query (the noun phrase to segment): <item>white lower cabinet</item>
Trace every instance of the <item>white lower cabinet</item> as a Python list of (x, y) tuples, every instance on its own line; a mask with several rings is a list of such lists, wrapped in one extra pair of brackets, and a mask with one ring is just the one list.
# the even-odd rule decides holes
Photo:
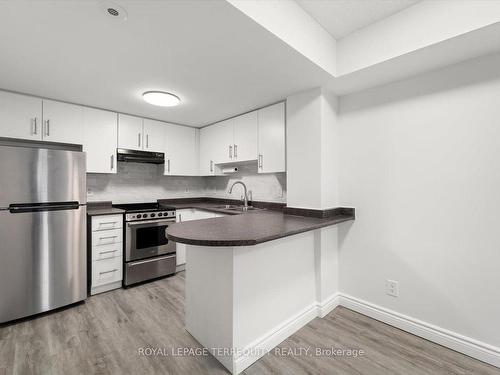
[(91, 237), (90, 249), (89, 253), (91, 257), (91, 286), (90, 294), (92, 295), (119, 288), (122, 286), (123, 272), (123, 214), (106, 215), (93, 216), (90, 223)]
[[(187, 209), (181, 209), (176, 211), (176, 222), (183, 222), (188, 221), (205, 219), (225, 216), (227, 215), (191, 208)], [(177, 255), (176, 257), (177, 261), (177, 266), (183, 266), (186, 262), (186, 244), (177, 243), (176, 251)]]
[[(123, 264), (122, 257), (113, 257), (113, 258), (98, 260), (92, 262), (92, 289), (99, 290), (95, 288), (105, 286), (109, 284), (114, 284), (119, 283), (121, 287)], [(96, 293), (92, 293), (93, 295), (106, 290), (101, 290)], [(115, 289), (114, 285), (113, 287), (107, 290)]]

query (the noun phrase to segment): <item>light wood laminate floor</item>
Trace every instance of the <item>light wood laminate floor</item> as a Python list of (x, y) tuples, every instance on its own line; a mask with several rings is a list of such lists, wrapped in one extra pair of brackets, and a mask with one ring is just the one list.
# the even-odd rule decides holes
[[(184, 330), (184, 274), (180, 273), (173, 277), (127, 289), (118, 290), (89, 298), (86, 303), (18, 323), (0, 327), (0, 375), (21, 374), (65, 375), (82, 374), (124, 375), (129, 374), (225, 374), (229, 373), (211, 356), (145, 356), (139, 354), (140, 348), (161, 348), (166, 353), (185, 348), (200, 348), (199, 344)], [(378, 375), (403, 374), (407, 375), (432, 374), (500, 374), (500, 369), (493, 367), (346, 309), (339, 307), (323, 319), (316, 319), (279, 345), (280, 351), (267, 355), (246, 370), (246, 375), (269, 374), (361, 374)], [(357, 357), (349, 356), (314, 356), (316, 348), (356, 349), (363, 350), (365, 354)], [(303, 355), (291, 356), (292, 350)]]

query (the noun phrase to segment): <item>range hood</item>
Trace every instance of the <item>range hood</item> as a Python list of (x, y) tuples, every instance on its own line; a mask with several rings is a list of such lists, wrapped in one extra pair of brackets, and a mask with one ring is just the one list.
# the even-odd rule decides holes
[(161, 164), (165, 164), (165, 157), (164, 153), (153, 152), (122, 149), (117, 149), (117, 160), (120, 162), (131, 162), (142, 163)]

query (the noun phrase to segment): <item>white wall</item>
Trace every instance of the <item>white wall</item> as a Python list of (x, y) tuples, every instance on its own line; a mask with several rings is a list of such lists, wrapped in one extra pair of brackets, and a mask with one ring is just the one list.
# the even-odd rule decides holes
[(335, 96), (323, 88), (315, 88), (288, 97), (286, 102), (287, 118), (287, 170), (288, 206), (295, 207), (322, 209), (336, 207), (338, 203), (338, 182), (337, 178), (338, 158), (338, 123), (337, 118), (338, 104)]
[(343, 75), (408, 53), (483, 27), (500, 21), (500, 0), (472, 0), (450, 1), (425, 0), (419, 2), (412, 6), (350, 34), (337, 42), (337, 76)]
[(238, 186), (230, 196), (227, 192), (231, 183), (238, 179), (245, 182), (250, 192), (250, 196), (255, 200), (275, 202), (286, 202), (286, 173), (258, 174), (256, 161), (253, 165), (243, 166), (240, 172), (229, 176), (201, 177), (163, 176), (163, 166), (158, 166), (151, 164), (127, 163), (118, 163), (118, 174), (87, 174), (88, 201), (105, 201), (109, 200), (116, 203), (152, 202), (161, 199), (191, 197), (213, 197), (239, 199), (242, 193)]
[[(341, 98), (340, 105), (340, 200), (344, 206), (356, 206), (356, 221), (339, 228), (340, 262), (340, 288), (342, 292), (500, 348), (500, 271), (500, 238), (498, 234), (500, 205), (500, 69), (500, 54), (450, 67), (408, 80)], [(384, 289), (385, 279), (399, 280), (400, 298), (386, 296)]]

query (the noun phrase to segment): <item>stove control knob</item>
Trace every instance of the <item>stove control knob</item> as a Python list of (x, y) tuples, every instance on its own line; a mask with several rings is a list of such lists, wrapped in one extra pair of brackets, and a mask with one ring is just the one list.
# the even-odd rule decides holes
[(163, 213), (159, 212), (161, 213), (158, 213), (159, 218), (160, 217), (163, 216)]
[(139, 213), (136, 217), (138, 218), (138, 219), (142, 217)]
[(150, 216), (151, 217), (155, 217), (156, 216), (155, 213), (151, 213)]

